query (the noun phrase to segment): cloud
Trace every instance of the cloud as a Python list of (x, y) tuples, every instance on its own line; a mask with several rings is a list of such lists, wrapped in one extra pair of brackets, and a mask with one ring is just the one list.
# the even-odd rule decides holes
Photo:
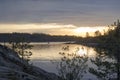
[(3, 33), (19, 32), (28, 33), (43, 33), (55, 35), (72, 35), (73, 34), (72, 31), (73, 29), (77, 28), (77, 26), (70, 24), (67, 25), (65, 24), (49, 23), (47, 24), (0, 24), (0, 32)]
[(73, 35), (84, 36), (86, 35), (86, 31), (87, 32), (94, 34), (94, 32), (98, 30), (102, 32), (104, 29), (108, 29), (104, 26), (99, 26), (90, 28), (92, 27), (83, 26), (85, 27), (80, 27), (70, 24), (66, 24), (68, 25), (64, 24), (50, 23), (47, 24), (0, 24), (0, 32), (3, 33), (7, 33), (18, 32), (22, 33), (20, 32), (25, 33), (44, 33), (54, 35)]
[(18, 24), (41, 23), (53, 23), (68, 24), (72, 24), (81, 26), (85, 26), (92, 25), (90, 26), (101, 25), (109, 24), (112, 22), (116, 19), (119, 18), (120, 10), (119, 11), (120, 5), (120, 0), (0, 0), (0, 23), (14, 23)]
[(68, 29), (72, 28), (76, 28), (77, 27), (71, 24), (66, 25), (64, 24), (50, 23), (46, 23), (48, 24), (0, 24), (1, 28), (0, 26), (0, 29), (9, 29), (14, 30), (18, 30), (22, 29), (20, 30), (24, 29), (22, 30), (34, 29), (32, 30), (37, 29), (64, 29), (64, 28)]

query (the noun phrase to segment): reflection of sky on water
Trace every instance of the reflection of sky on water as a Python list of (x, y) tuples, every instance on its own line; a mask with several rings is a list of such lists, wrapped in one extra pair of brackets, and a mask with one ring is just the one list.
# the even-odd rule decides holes
[(61, 57), (61, 55), (59, 55), (59, 52), (63, 52), (62, 48), (66, 46), (69, 46), (69, 50), (68, 53), (75, 53), (75, 52), (81, 56), (85, 54), (86, 54), (90, 57), (94, 57), (96, 54), (96, 53), (93, 48), (90, 48), (83, 46), (75, 44), (52, 44), (54, 43), (46, 44), (48, 43), (44, 44), (43, 43), (41, 44), (34, 45), (33, 50), (32, 49), (33, 54), (31, 58), (35, 60), (35, 59), (46, 60), (60, 59)]
[[(57, 67), (58, 63), (62, 56), (58, 53), (61, 52), (63, 52), (71, 54), (75, 53), (76, 54), (79, 56), (88, 56), (88, 61), (86, 63), (88, 66), (87, 70), (90, 66), (91, 67), (95, 69), (98, 69), (99, 65), (98, 68), (93, 62), (92, 64), (91, 59), (95, 60), (95, 58), (97, 58), (101, 60), (102, 61), (107, 61), (112, 62), (115, 60), (108, 57), (110, 56), (105, 56), (107, 55), (100, 57), (101, 55), (94, 50), (94, 48), (84, 46), (77, 44), (68, 44), (56, 43), (58, 42), (52, 43), (50, 41), (49, 45), (48, 43), (44, 43), (40, 44), (42, 43), (37, 44), (37, 43), (32, 45), (34, 45), (34, 46), (32, 50), (33, 54), (31, 57), (31, 61), (33, 64), (34, 65), (39, 67), (47, 71), (48, 72), (50, 72), (58, 74), (56, 67)], [(96, 76), (95, 76), (91, 74), (87, 71), (87, 73), (85, 73), (83, 79), (81, 80), (86, 80), (90, 79), (93, 80), (97, 80)], [(64, 49), (66, 46), (70, 49), (64, 51), (63, 47)]]
[[(87, 55), (91, 58), (92, 58), (96, 57), (96, 53), (93, 48), (86, 47), (81, 45), (75, 44), (65, 44), (53, 43), (47, 44), (49, 43), (41, 43), (43, 44), (38, 43), (40, 44), (35, 44), (32, 51), (33, 51), (33, 54), (31, 58), (32, 60), (31, 62), (36, 66), (37, 66), (49, 72), (52, 72), (58, 74), (56, 67), (58, 64), (58, 62), (54, 62), (54, 60), (57, 61), (55, 60), (59, 61), (61, 57), (61, 54), (60, 56), (59, 52), (63, 52), (62, 48), (68, 46), (69, 46), (69, 51), (65, 51), (67, 54), (68, 52), (72, 54), (73, 53), (75, 53), (81, 56), (85, 54), (86, 55)], [(96, 77), (91, 74), (87, 73), (84, 75), (87, 76), (87, 77), (84, 77), (84, 80), (89, 79), (87, 78), (89, 77), (93, 79)], [(89, 59), (87, 63), (90, 67), (95, 67), (90, 61)], [(51, 62), (53, 61), (54, 63)]]

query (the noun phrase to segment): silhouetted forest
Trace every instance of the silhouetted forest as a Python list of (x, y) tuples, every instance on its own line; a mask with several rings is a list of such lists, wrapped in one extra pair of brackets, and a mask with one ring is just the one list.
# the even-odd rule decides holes
[(8, 42), (12, 41), (10, 40), (15, 41), (21, 37), (24, 37), (25, 39), (25, 41), (34, 42), (58, 42), (71, 41), (79, 41), (77, 40), (81, 39), (81, 37), (71, 36), (66, 36), (68, 35), (62, 36), (57, 35), (59, 36), (48, 35), (50, 34), (36, 33), (31, 34), (27, 33), (0, 33), (0, 42)]

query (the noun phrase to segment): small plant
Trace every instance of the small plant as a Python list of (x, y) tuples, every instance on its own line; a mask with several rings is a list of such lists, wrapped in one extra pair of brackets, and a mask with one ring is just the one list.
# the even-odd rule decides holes
[(60, 76), (62, 80), (81, 80), (82, 76), (83, 78), (84, 73), (86, 73), (87, 64), (86, 63), (88, 58), (85, 56), (80, 56), (77, 54), (78, 50), (77, 49), (74, 53), (70, 53), (66, 52), (69, 51), (69, 46), (63, 48), (63, 52), (58, 53), (61, 55), (62, 55), (61, 61), (60, 61), (58, 66), (57, 67), (59, 75)]
[(21, 58), (22, 59), (27, 61), (27, 63), (30, 59), (31, 54), (32, 56), (32, 52), (29, 50), (31, 50), (33, 46), (29, 44), (31, 43), (27, 41), (24, 37), (14, 36), (12, 37), (11, 38), (9, 43), (11, 44), (11, 50), (12, 48), (15, 52), (19, 53), (18, 54)]

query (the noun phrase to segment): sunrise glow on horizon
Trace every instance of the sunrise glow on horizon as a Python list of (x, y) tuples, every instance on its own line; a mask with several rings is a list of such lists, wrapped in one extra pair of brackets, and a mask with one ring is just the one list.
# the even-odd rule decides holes
[(61, 80), (59, 79), (66, 80), (120, 80), (120, 0), (0, 0), (0, 79), (9, 80), (13, 79), (24, 80)]
[(91, 35), (89, 36), (94, 36), (95, 31), (100, 31), (102, 34), (103, 30), (107, 30), (109, 28), (105, 26), (88, 27), (84, 26), (85, 27), (80, 26), (82, 27), (78, 26), (80, 27), (70, 24), (66, 25), (68, 24), (61, 24), (53, 23), (49, 23), (47, 24), (0, 24), (1, 28), (0, 26), (1, 29), (0, 30), (1, 33), (10, 33), (14, 32), (27, 33), (43, 33), (53, 35), (71, 35), (84, 37), (86, 36), (86, 32), (87, 32)]
[(103, 0), (74, 0), (31, 0), (0, 0), (0, 33), (10, 33), (14, 32), (27, 33), (42, 33), (54, 35), (72, 35), (85, 37), (87, 32), (91, 35), (89, 36), (94, 36), (94, 32), (98, 30), (101, 31), (102, 34), (104, 32), (102, 31), (107, 29), (106, 26), (112, 23), (118, 19), (119, 19), (120, 9), (119, 11), (120, 7), (119, 5), (120, 1), (116, 0), (111, 0), (107, 1)]

